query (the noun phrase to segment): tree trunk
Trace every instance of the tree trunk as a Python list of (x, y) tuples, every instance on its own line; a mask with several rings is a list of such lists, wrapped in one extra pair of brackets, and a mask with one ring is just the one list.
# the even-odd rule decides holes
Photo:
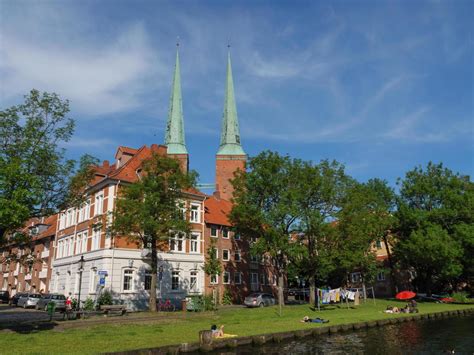
[(316, 290), (315, 283), (315, 278), (313, 274), (311, 277), (310, 275), (309, 281), (310, 287), (309, 285), (310, 290), (309, 301), (310, 305), (318, 306), (316, 304), (316, 299), (315, 294)]
[(284, 282), (284, 278), (282, 274), (280, 274), (278, 280), (278, 298), (280, 317), (281, 315), (281, 310), (284, 305), (284, 295), (283, 290)]
[(156, 242), (154, 239), (151, 244), (151, 280), (150, 295), (149, 310), (153, 312), (156, 312), (157, 308), (156, 302), (157, 296), (157, 272), (158, 268), (157, 263), (158, 258), (157, 257), (157, 251)]

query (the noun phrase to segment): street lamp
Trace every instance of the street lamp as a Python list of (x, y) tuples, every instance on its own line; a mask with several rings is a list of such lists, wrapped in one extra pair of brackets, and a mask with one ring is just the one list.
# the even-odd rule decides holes
[(81, 291), (82, 283), (82, 275), (84, 267), (85, 260), (83, 255), (81, 255), (81, 257), (79, 261), (78, 260), (79, 274), (79, 286), (78, 297), (78, 301), (77, 306), (79, 310), (80, 308)]

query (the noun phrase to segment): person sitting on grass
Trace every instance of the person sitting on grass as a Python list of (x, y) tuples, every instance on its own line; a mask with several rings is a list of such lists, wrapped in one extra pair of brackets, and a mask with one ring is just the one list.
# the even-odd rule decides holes
[(211, 326), (212, 337), (215, 338), (217, 338), (224, 337), (224, 333), (223, 331), (224, 325), (220, 325), (222, 326), (219, 328), (217, 328), (217, 324), (216, 326), (215, 324)]
[(387, 313), (391, 313), (391, 314), (395, 313), (396, 314), (400, 313), (400, 309), (397, 307), (395, 307), (387, 306), (387, 309), (383, 312)]
[(300, 322), (305, 323), (328, 323), (329, 321), (330, 320), (325, 320), (318, 317), (319, 318), (316, 318), (312, 319), (307, 316), (304, 316), (302, 320), (300, 320)]

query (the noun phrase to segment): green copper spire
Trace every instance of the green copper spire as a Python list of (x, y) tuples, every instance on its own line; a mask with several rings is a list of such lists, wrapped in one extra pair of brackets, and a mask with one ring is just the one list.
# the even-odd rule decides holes
[(240, 143), (240, 139), (239, 126), (236, 105), (234, 94), (234, 89), (231, 64), (230, 51), (228, 55), (226, 89), (225, 99), (222, 123), (221, 139), (219, 149), (217, 153), (219, 155), (245, 155), (245, 154)]
[(166, 133), (165, 142), (168, 154), (188, 154), (185, 143), (183, 111), (182, 106), (182, 100), (180, 78), (179, 54), (177, 49), (176, 56), (176, 62), (172, 87), (169, 110)]

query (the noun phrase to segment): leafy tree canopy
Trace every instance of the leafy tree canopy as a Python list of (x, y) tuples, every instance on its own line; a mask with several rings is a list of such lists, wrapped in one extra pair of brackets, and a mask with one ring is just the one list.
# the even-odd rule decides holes
[[(71, 201), (71, 190), (76, 189), (82, 190), (88, 181), (83, 178), (90, 173), (89, 165), (97, 161), (89, 156), (84, 157), (79, 171), (76, 170), (76, 162), (65, 158), (65, 150), (59, 146), (71, 139), (74, 129), (74, 121), (68, 117), (69, 111), (69, 102), (60, 98), (57, 94), (43, 93), (33, 89), (25, 98), (25, 103), (0, 111), (0, 243), (4, 242), (7, 234), (22, 226), (30, 217), (39, 217), (51, 214)], [(72, 179), (75, 175), (82, 178)]]

